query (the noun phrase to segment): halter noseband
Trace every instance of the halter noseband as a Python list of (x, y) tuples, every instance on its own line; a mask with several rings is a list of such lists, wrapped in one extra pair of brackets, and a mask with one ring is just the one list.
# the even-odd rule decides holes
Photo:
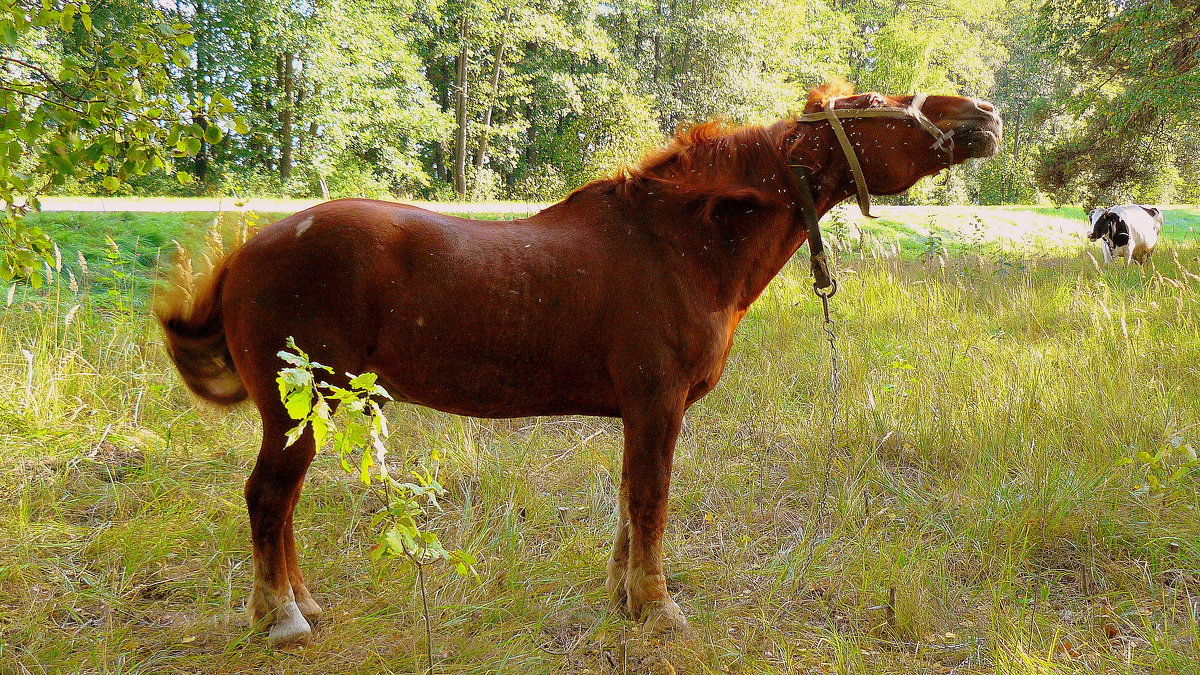
[(932, 149), (944, 152), (952, 156), (954, 145), (952, 133), (940, 129), (920, 110), (927, 98), (927, 94), (921, 93), (915, 95), (907, 107), (890, 106), (860, 109), (835, 109), (834, 105), (841, 97), (829, 99), (822, 111), (797, 116), (795, 121), (804, 123), (826, 121), (831, 125), (850, 167), (857, 188), (857, 201), (864, 216), (875, 218), (869, 211), (870, 205), (868, 188), (861, 164), (850, 140), (842, 124), (840, 119), (882, 117), (910, 119), (916, 122), (934, 138)]

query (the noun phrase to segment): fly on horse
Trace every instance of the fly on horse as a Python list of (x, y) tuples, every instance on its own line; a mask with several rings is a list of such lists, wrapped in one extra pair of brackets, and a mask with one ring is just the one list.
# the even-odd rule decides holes
[(252, 399), (262, 418), (262, 447), (244, 489), (252, 533), (254, 582), (247, 609), (273, 645), (306, 640), (321, 612), (301, 574), (293, 533), (293, 511), (317, 449), (310, 431), (289, 447), (284, 434), (294, 424), (279, 399), (275, 379), (286, 337), (338, 373), (374, 372), (395, 399), (462, 415), (495, 418), (572, 414), (622, 418), (624, 447), (617, 526), (605, 584), (613, 602), (653, 630), (683, 628), (687, 620), (667, 592), (661, 551), (675, 443), (685, 410), (718, 384), (739, 322), (755, 299), (816, 228), (818, 216), (856, 192), (865, 213), (867, 194), (895, 194), (955, 163), (995, 154), (1002, 123), (989, 102), (954, 96), (886, 97), (824, 87), (813, 91), (803, 114), (768, 125), (733, 128), (710, 122), (681, 133), (665, 148), (615, 176), (584, 185), (561, 202), (523, 220), (492, 222), (449, 217), (406, 205), (359, 199), (328, 202), (277, 221), (217, 263), (203, 282), (161, 298), (158, 311), (170, 354), (192, 392), (222, 405)]

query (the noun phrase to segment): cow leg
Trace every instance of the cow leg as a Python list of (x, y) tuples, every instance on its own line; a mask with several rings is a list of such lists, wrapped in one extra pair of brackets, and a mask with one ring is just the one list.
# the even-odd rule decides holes
[(1107, 265), (1112, 263), (1113, 259), (1112, 251), (1110, 246), (1106, 242), (1102, 244), (1102, 250), (1104, 259), (1104, 263)]
[(312, 629), (305, 619), (297, 600), (312, 602), (301, 580), (299, 598), (294, 591), (291, 568), (299, 575), (290, 521), (304, 475), (315, 454), (315, 444), (310, 431), (301, 436), (295, 444), (285, 448), (285, 432), (293, 423), (289, 420), (273, 420), (264, 415), (262, 447), (254, 468), (245, 486), (245, 494), (250, 520), (253, 551), (254, 582), (248, 608), (255, 626), (269, 631), (268, 641), (271, 646), (307, 641)]
[[(625, 441), (620, 495), (628, 520), (627, 531), (628, 549), (624, 581), (627, 609), (633, 618), (643, 622), (647, 629), (656, 631), (687, 628), (687, 621), (679, 607), (667, 593), (662, 558), (662, 539), (668, 515), (668, 499), (674, 447), (680, 430), (684, 407), (683, 396), (631, 405), (622, 405)], [(613, 559), (619, 564), (620, 555), (621, 531), (619, 527)], [(610, 589), (616, 583), (610, 573), (609, 581)]]

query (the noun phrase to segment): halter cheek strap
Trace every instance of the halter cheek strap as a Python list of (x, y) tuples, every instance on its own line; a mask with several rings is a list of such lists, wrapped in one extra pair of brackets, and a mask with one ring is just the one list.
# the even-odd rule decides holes
[(821, 112), (800, 115), (796, 118), (796, 122), (811, 122), (824, 121), (829, 123), (849, 164), (856, 187), (857, 199), (860, 209), (864, 216), (875, 218), (869, 213), (870, 203), (867, 182), (859, 159), (841, 121), (848, 118), (885, 117), (914, 120), (935, 139), (931, 148), (948, 154), (951, 158), (954, 149), (953, 136), (951, 132), (941, 130), (923, 113), (922, 107), (927, 98), (927, 94), (921, 93), (915, 95), (907, 107), (897, 107), (889, 106), (861, 109), (838, 109), (834, 107), (838, 98), (829, 99)]
[(864, 216), (871, 218), (876, 218), (868, 212), (870, 207), (867, 185), (860, 161), (834, 107), (836, 99), (830, 99), (826, 104), (824, 111), (826, 118), (831, 126), (847, 160), (854, 179), (857, 191), (857, 199), (860, 209)]

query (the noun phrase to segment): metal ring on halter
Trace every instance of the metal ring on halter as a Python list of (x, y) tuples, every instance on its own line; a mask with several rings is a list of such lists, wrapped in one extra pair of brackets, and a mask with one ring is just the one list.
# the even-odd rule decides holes
[(816, 295), (821, 298), (826, 299), (833, 297), (836, 293), (838, 289), (838, 285), (835, 279), (830, 278), (830, 286), (828, 291), (824, 291), (818, 287), (816, 282), (813, 283), (813, 290)]

